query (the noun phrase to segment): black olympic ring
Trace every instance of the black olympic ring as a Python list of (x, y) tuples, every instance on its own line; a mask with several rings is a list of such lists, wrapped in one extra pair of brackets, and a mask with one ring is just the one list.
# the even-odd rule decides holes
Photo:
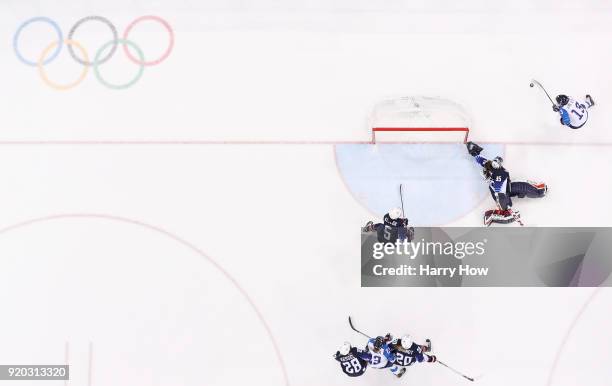
[[(106, 62), (112, 57), (116, 50), (119, 44), (118, 39), (118, 35), (116, 27), (106, 18), (99, 16), (89, 16), (81, 19), (76, 22), (69, 32), (67, 39), (72, 41), (75, 32), (81, 25), (89, 21), (98, 21), (108, 26), (112, 33), (114, 43), (111, 47), (109, 52), (95, 64), (99, 64), (98, 65)], [(85, 65), (91, 66), (93, 63), (89, 61), (83, 60), (77, 56), (72, 45), (67, 45), (70, 55), (78, 62)]]
[[(20, 24), (13, 37), (13, 48), (18, 59), (24, 64), (37, 67), (42, 80), (50, 87), (60, 90), (66, 90), (74, 87), (82, 82), (86, 76), (88, 67), (93, 67), (97, 80), (107, 87), (115, 89), (124, 89), (130, 87), (137, 82), (141, 75), (144, 67), (158, 65), (168, 57), (174, 46), (174, 31), (168, 22), (159, 16), (150, 15), (141, 16), (129, 23), (120, 39), (116, 27), (107, 18), (94, 15), (79, 19), (70, 30), (65, 41), (59, 26), (54, 20), (47, 17), (33, 17)], [(133, 42), (128, 39), (128, 35), (134, 26), (144, 21), (153, 21), (159, 23), (167, 32), (169, 36), (168, 48), (157, 58), (145, 60), (142, 50)], [(40, 22), (51, 25), (57, 33), (57, 40), (50, 42), (36, 61), (29, 60), (22, 55), (19, 48), (19, 38), (22, 30), (31, 24)], [(124, 51), (130, 61), (138, 65), (140, 69), (134, 78), (125, 84), (112, 84), (103, 79), (99, 69), (100, 64), (107, 62), (114, 54), (121, 43), (124, 47)], [(73, 59), (84, 66), (84, 70), (75, 82), (65, 84), (56, 84), (48, 78), (43, 68), (47, 64), (56, 59), (65, 44)], [(104, 24), (112, 31), (112, 39), (100, 47), (93, 56), (93, 61), (89, 60), (90, 56), (83, 46), (73, 39), (77, 29), (88, 21), (96, 21)], [(128, 47), (135, 51), (138, 57), (135, 57)], [(81, 52), (80, 56), (76, 54), (74, 47)]]

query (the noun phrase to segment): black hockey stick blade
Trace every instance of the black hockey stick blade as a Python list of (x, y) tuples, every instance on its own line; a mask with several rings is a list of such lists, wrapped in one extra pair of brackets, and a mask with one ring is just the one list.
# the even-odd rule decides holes
[(553, 106), (556, 106), (555, 102), (554, 102), (546, 90), (540, 82), (534, 79), (532, 79), (530, 85), (537, 85), (546, 95)]
[(452, 371), (458, 375), (462, 376), (463, 378), (472, 382), (476, 381), (475, 380), (475, 379), (466, 375), (461, 373), (443, 362), (438, 360), (437, 363), (438, 363), (444, 366)]
[(351, 316), (348, 317), (349, 324), (351, 328), (352, 329), (356, 332), (370, 339), (371, 337), (364, 333), (356, 329), (353, 324)]

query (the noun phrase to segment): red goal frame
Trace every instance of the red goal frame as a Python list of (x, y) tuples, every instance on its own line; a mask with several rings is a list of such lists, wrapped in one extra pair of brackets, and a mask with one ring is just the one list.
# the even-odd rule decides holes
[(469, 127), (421, 127), (417, 128), (399, 127), (373, 127), (372, 130), (372, 143), (376, 145), (376, 133), (379, 132), (465, 132), (463, 143), (467, 143), (469, 134)]

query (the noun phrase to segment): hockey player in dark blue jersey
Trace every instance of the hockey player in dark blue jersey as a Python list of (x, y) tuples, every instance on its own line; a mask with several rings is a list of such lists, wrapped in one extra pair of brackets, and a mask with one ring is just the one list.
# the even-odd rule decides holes
[(578, 129), (585, 125), (588, 120), (589, 114), (589, 109), (595, 105), (593, 98), (587, 94), (584, 99), (584, 101), (579, 101), (562, 94), (561, 95), (557, 95), (555, 99), (557, 104), (552, 106), (554, 111), (560, 114), (560, 123), (573, 129)]
[(408, 225), (408, 219), (402, 216), (402, 210), (399, 208), (392, 208), (388, 213), (384, 215), (383, 220), (385, 226), (394, 227), (396, 228), (405, 227)]
[(410, 335), (406, 334), (395, 340), (391, 334), (384, 335), (369, 339), (364, 350), (351, 346), (350, 342), (345, 342), (334, 355), (334, 359), (340, 363), (342, 371), (348, 376), (353, 377), (357, 377), (363, 375), (368, 367), (380, 369), (388, 369), (392, 374), (398, 378), (402, 377), (406, 371), (406, 367), (410, 366), (416, 363), (433, 363), (437, 362), (436, 356), (431, 354), (431, 341), (427, 339), (425, 345), (420, 345), (413, 341)]
[(388, 344), (395, 356), (394, 366), (390, 369), (399, 379), (405, 372), (407, 367), (417, 363), (427, 362), (428, 363), (434, 363), (438, 360), (435, 355), (428, 354), (431, 350), (431, 342), (428, 338), (425, 345), (420, 345), (413, 341), (410, 335), (407, 334), (398, 339), (394, 339)]
[(350, 377), (357, 377), (363, 375), (366, 371), (370, 355), (363, 350), (350, 346), (352, 345), (346, 341), (334, 355), (334, 359), (340, 363), (343, 372)]
[(362, 232), (376, 232), (378, 241), (382, 243), (394, 243), (398, 240), (402, 241), (406, 240), (410, 242), (414, 237), (414, 228), (408, 226), (408, 219), (404, 217), (400, 208), (392, 208), (383, 218), (383, 223), (374, 223), (370, 221), (362, 228)]
[(509, 173), (503, 166), (503, 159), (499, 156), (490, 161), (480, 155), (483, 148), (472, 142), (468, 142), (467, 146), (469, 154), (474, 157), (476, 162), (483, 168), (482, 172), (483, 176), (489, 183), (489, 188), (491, 195), (497, 204), (497, 209), (486, 211), (484, 217), (484, 222), (487, 227), (493, 223), (500, 223), (507, 224), (516, 221), (523, 226), (519, 212), (512, 209), (512, 197), (524, 198), (522, 197), (538, 198), (546, 195), (548, 189), (545, 183), (521, 182), (512, 182)]

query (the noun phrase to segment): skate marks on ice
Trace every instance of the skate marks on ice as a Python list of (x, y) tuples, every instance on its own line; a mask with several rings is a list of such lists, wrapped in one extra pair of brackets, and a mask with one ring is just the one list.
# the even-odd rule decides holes
[[(347, 187), (355, 198), (374, 215), (381, 218), (390, 208), (399, 206), (398, 185), (403, 184), (406, 215), (413, 226), (434, 226), (447, 224), (465, 215), (478, 207), (488, 194), (486, 184), (479, 172), (480, 170), (468, 154), (464, 144), (342, 144), (335, 146), (336, 160), (339, 172)], [(484, 145), (484, 154), (492, 157), (498, 155), (504, 156), (504, 145)]]
[[(31, 219), (0, 229), (0, 254), (3, 258), (0, 281), (3, 287), (5, 353), (13, 359), (18, 352), (25, 359), (45, 358), (56, 351), (57, 341), (96, 342), (96, 361), (92, 384), (131, 384), (176, 383), (178, 375), (184, 385), (207, 383), (234, 384), (260, 379), (271, 385), (289, 385), (287, 372), (276, 339), (262, 313), (249, 294), (232, 275), (195, 245), (163, 228), (133, 219), (106, 214), (73, 213), (54, 215)], [(218, 375), (224, 368), (228, 373), (234, 365), (226, 360), (235, 351), (228, 342), (237, 330), (251, 337), (240, 346), (243, 354), (251, 358), (243, 367), (245, 371), (219, 380)]]

